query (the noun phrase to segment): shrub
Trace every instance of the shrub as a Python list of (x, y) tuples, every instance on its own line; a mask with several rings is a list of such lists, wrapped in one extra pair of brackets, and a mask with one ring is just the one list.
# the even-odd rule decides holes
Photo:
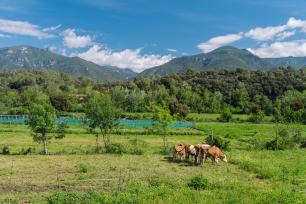
[(172, 101), (174, 102), (170, 102), (168, 106), (169, 106), (169, 108), (171, 115), (179, 114), (177, 115), (181, 118), (186, 118), (188, 114), (190, 111), (188, 106), (184, 104), (182, 104), (176, 101)]
[(209, 186), (208, 180), (204, 177), (200, 175), (201, 176), (193, 176), (188, 184), (188, 187), (198, 190), (203, 190), (208, 188)]
[(226, 150), (230, 149), (229, 148), (230, 141), (226, 140), (219, 136), (214, 136), (212, 132), (205, 138), (205, 142), (210, 145), (212, 146), (216, 146), (222, 149)]
[(264, 118), (265, 115), (264, 114), (262, 111), (257, 112), (259, 113), (255, 113), (251, 114), (251, 115), (248, 119), (249, 122), (258, 123), (262, 122)]
[(26, 155), (31, 154), (35, 152), (35, 148), (30, 147), (25, 149), (23, 147), (19, 153), (21, 155)]
[(5, 155), (9, 155), (10, 154), (10, 150), (8, 146), (4, 146), (2, 149), (2, 154)]
[(233, 118), (232, 114), (229, 109), (225, 109), (221, 114), (219, 118), (218, 119), (219, 122), (230, 122)]
[(271, 150), (282, 150), (292, 148), (296, 146), (300, 146), (303, 142), (305, 139), (302, 134), (301, 130), (297, 129), (294, 129), (294, 131), (289, 131), (288, 127), (283, 127), (281, 128), (276, 130), (276, 135), (274, 139), (266, 143), (266, 149)]
[(109, 145), (108, 145), (106, 149), (106, 153), (118, 154), (122, 154), (127, 152), (125, 146), (122, 144), (117, 143), (113, 143)]
[(77, 168), (79, 173), (88, 173), (88, 172), (90, 168), (89, 166), (83, 163), (82, 163), (78, 165)]

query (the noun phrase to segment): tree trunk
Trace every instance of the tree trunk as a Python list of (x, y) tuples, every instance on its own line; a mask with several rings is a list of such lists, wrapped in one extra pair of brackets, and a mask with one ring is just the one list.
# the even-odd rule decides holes
[(99, 144), (99, 139), (98, 141), (99, 137), (98, 139), (99, 135), (97, 133), (96, 135), (96, 149), (98, 152)]
[(163, 134), (162, 136), (164, 148), (164, 153), (168, 152), (167, 151), (167, 145), (168, 147), (167, 143), (166, 134)]
[(110, 145), (110, 139), (106, 132), (102, 130), (101, 131), (103, 138), (103, 140), (106, 152), (107, 150), (108, 152), (108, 149)]
[(45, 140), (43, 141), (44, 149), (44, 154), (47, 155), (48, 154), (47, 141)]

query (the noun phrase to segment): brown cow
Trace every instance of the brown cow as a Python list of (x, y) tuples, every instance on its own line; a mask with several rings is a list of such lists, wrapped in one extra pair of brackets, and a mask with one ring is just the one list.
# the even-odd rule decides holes
[(181, 144), (177, 144), (179, 145), (175, 145), (173, 149), (173, 160), (175, 160), (179, 157), (180, 160), (184, 160), (186, 155), (186, 149), (185, 145)]
[(200, 163), (201, 164), (203, 163), (203, 159), (205, 159), (207, 150), (211, 147), (210, 145), (206, 144), (198, 144), (195, 146), (196, 150), (195, 163), (196, 164)]
[(191, 160), (195, 160), (197, 152), (197, 151), (194, 145), (189, 144), (185, 146), (186, 150), (186, 156), (187, 160), (189, 160), (191, 156)]
[(212, 161), (215, 164), (219, 163), (219, 160), (221, 160), (225, 162), (227, 162), (227, 158), (225, 154), (217, 147), (215, 146), (213, 146), (209, 148), (206, 151), (204, 161), (205, 161), (208, 156)]

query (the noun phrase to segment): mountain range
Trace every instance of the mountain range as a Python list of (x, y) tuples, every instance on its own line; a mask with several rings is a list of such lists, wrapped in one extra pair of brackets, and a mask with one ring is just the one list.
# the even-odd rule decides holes
[[(134, 78), (137, 74), (130, 69), (122, 69), (112, 66), (101, 66), (77, 57), (68, 57), (54, 53), (47, 49), (36, 48), (31, 46), (16, 46), (12, 47), (0, 48), (0, 69), (47, 69), (77, 76), (86, 76), (94, 80), (101, 80), (104, 82), (111, 82), (121, 80), (126, 80)], [(199, 71), (231, 69), (265, 70), (275, 70), (280, 66), (291, 66), (296, 68), (300, 68), (306, 66), (306, 57), (294, 57), (272, 58), (261, 58), (244, 49), (240, 49), (229, 46), (225, 46), (216, 49), (208, 53), (202, 53), (200, 54), (175, 58), (165, 64), (155, 67), (147, 69), (139, 74), (142, 76), (150, 76), (155, 74), (162, 75), (160, 76), (181, 72), (185, 72), (189, 69)]]
[(101, 66), (96, 64), (92, 62), (87, 61), (78, 57), (68, 57), (51, 52), (49, 49), (42, 49), (29, 46), (16, 46), (12, 47), (0, 48), (0, 69), (8, 69), (12, 68), (16, 69), (48, 69), (69, 74), (76, 76), (86, 76), (94, 80), (101, 80), (105, 82), (111, 82), (113, 81), (129, 79), (134, 77), (136, 73), (131, 70), (127, 69), (120, 69), (116, 67), (108, 66)]
[(141, 75), (146, 76), (155, 75), (153, 74), (166, 75), (171, 74), (179, 72), (184, 72), (189, 69), (199, 71), (215, 70), (230, 69), (234, 69), (241, 68), (239, 69), (258, 70), (276, 70), (280, 65), (286, 66), (290, 66), (294, 67), (299, 68), (306, 66), (306, 57), (295, 57), (273, 58), (261, 58), (253, 54), (245, 49), (240, 49), (230, 46), (225, 46), (216, 49), (208, 53), (203, 53), (195, 55), (176, 58), (162, 65), (148, 69), (142, 72)]

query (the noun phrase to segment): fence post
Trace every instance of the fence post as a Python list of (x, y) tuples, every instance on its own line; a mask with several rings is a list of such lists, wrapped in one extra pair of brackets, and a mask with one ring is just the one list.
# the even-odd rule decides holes
[(118, 189), (116, 190), (120, 191), (121, 189), (121, 180), (122, 170), (120, 170), (118, 181)]
[(12, 178), (14, 165), (14, 161), (13, 159), (11, 163), (10, 176), (9, 175), (10, 182), (10, 186), (12, 186), (12, 191), (14, 191), (14, 188), (12, 182)]
[(56, 177), (57, 183), (57, 190), (60, 191), (60, 182), (59, 177), (59, 173), (57, 170), (56, 174), (57, 178)]

